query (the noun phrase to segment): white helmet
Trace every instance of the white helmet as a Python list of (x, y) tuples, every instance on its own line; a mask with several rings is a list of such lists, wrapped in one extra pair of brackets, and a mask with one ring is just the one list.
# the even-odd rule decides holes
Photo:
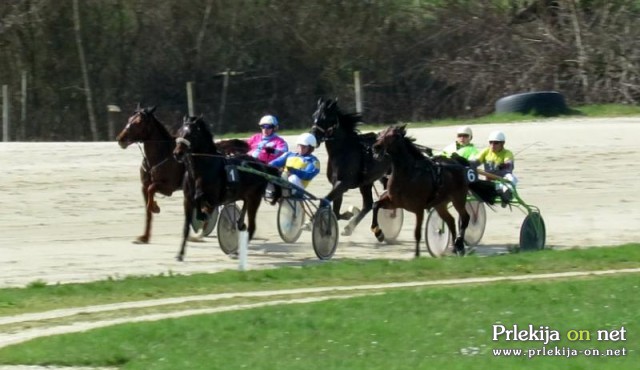
[(468, 135), (471, 139), (473, 136), (472, 129), (468, 126), (463, 126), (458, 128), (457, 133), (458, 135), (462, 134), (464, 135)]
[(299, 145), (310, 146), (314, 148), (317, 146), (317, 141), (314, 135), (309, 133), (302, 133), (298, 138), (296, 142)]
[(499, 131), (495, 131), (491, 132), (488, 138), (488, 141), (492, 141), (505, 142), (506, 140), (505, 134), (503, 132)]
[(259, 126), (265, 124), (270, 124), (276, 126), (278, 126), (278, 121), (276, 117), (272, 115), (264, 115), (260, 120), (258, 124)]

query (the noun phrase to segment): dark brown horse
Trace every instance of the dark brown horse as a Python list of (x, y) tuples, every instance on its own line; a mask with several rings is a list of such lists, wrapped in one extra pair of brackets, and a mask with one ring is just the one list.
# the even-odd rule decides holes
[[(231, 157), (225, 156), (213, 141), (207, 125), (201, 117), (185, 117), (183, 124), (178, 133), (176, 140), (177, 144), (173, 152), (176, 159), (185, 163), (188, 172), (184, 184), (184, 211), (185, 221), (183, 231), (183, 238), (180, 250), (176, 258), (181, 261), (184, 257), (186, 244), (193, 215), (193, 209), (211, 208), (242, 200), (243, 204), (237, 226), (239, 230), (247, 229), (251, 240), (256, 228), (256, 215), (268, 183), (267, 177), (243, 171), (238, 169), (234, 171), (234, 167), (247, 166), (276, 177), (280, 176), (279, 169), (267, 165), (248, 155), (239, 155)], [(276, 203), (282, 195), (282, 189), (278, 186), (274, 186), (275, 190), (272, 204)], [(248, 229), (244, 223), (245, 213), (248, 217)]]
[[(139, 103), (132, 116), (130, 116), (125, 127), (117, 136), (118, 144), (124, 149), (134, 143), (142, 143), (142, 163), (140, 167), (140, 177), (142, 185), (142, 192), (145, 204), (146, 216), (144, 234), (135, 239), (135, 243), (148, 243), (150, 239), (152, 219), (152, 215), (161, 211), (155, 199), (155, 194), (159, 193), (166, 196), (170, 196), (177, 190), (181, 189), (185, 171), (184, 165), (176, 161), (173, 156), (173, 151), (175, 147), (175, 139), (158, 119), (154, 115), (155, 107), (141, 108)], [(232, 140), (224, 142), (225, 152), (232, 153), (248, 153), (249, 147), (243, 140)]]
[(389, 159), (374, 160), (371, 148), (376, 138), (376, 133), (361, 134), (356, 127), (361, 121), (361, 116), (355, 113), (347, 114), (342, 113), (337, 104), (336, 100), (327, 100), (319, 99), (316, 110), (313, 114), (314, 123), (311, 131), (320, 143), (324, 142), (328, 153), (327, 176), (333, 187), (325, 198), (333, 203), (333, 209), (337, 218), (341, 220), (350, 219), (353, 215), (346, 213), (341, 214), (340, 210), (344, 193), (351, 189), (358, 188), (362, 196), (362, 209), (344, 229), (343, 235), (350, 235), (357, 225), (372, 208), (373, 202), (372, 188), (375, 180), (381, 180), (390, 169), (391, 163)]
[[(373, 206), (373, 218), (371, 228), (379, 241), (384, 241), (384, 235), (379, 227), (377, 217), (379, 208), (387, 209), (402, 208), (416, 214), (416, 224), (414, 232), (415, 243), (415, 256), (419, 258), (420, 252), (421, 229), (425, 210), (434, 207), (439, 215), (446, 223), (451, 232), (456, 254), (465, 255), (464, 234), (469, 222), (470, 217), (465, 207), (467, 194), (470, 190), (481, 199), (492, 203), (496, 196), (494, 184), (474, 182), (467, 183), (467, 168), (458, 160), (442, 158), (435, 159), (426, 157), (420, 149), (414, 144), (412, 139), (406, 137), (406, 125), (389, 127), (380, 133), (373, 147), (377, 157), (385, 154), (391, 157), (392, 169), (387, 185), (387, 190)], [(455, 220), (446, 207), (451, 201), (459, 216), (459, 233), (456, 234)]]

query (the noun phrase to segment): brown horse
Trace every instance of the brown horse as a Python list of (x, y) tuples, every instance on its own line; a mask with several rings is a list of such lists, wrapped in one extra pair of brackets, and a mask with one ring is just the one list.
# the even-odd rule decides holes
[[(211, 208), (242, 200), (243, 204), (237, 226), (239, 230), (247, 230), (251, 240), (256, 228), (255, 218), (269, 180), (264, 176), (239, 170), (237, 167), (247, 166), (275, 177), (280, 177), (279, 169), (267, 165), (248, 155), (226, 156), (220, 150), (214, 141), (207, 125), (201, 117), (185, 117), (183, 125), (178, 131), (176, 140), (177, 144), (173, 153), (177, 160), (186, 163), (187, 175), (184, 184), (184, 214), (185, 218), (182, 243), (177, 258), (179, 262), (183, 260), (190, 227), (193, 217), (193, 209)], [(271, 204), (275, 204), (281, 196), (283, 190), (276, 185), (273, 199)], [(248, 217), (248, 229), (244, 223), (245, 213)]]
[[(160, 208), (155, 200), (155, 194), (159, 193), (166, 196), (170, 196), (177, 190), (181, 189), (185, 172), (185, 168), (183, 164), (176, 161), (173, 156), (173, 151), (175, 147), (175, 138), (154, 115), (155, 107), (141, 108), (139, 103), (132, 116), (130, 116), (125, 127), (117, 136), (118, 144), (124, 149), (134, 143), (142, 143), (142, 153), (143, 157), (140, 169), (140, 177), (142, 185), (142, 192), (145, 204), (146, 217), (144, 234), (138, 237), (134, 242), (139, 243), (148, 243), (150, 239), (152, 218), (153, 213), (160, 213)], [(222, 143), (225, 152), (230, 154), (247, 153), (250, 147), (242, 140), (232, 139)]]
[[(440, 158), (435, 160), (425, 156), (421, 150), (414, 144), (412, 139), (406, 137), (406, 125), (390, 127), (381, 132), (373, 146), (374, 153), (378, 156), (386, 154), (392, 159), (392, 170), (387, 185), (387, 190), (373, 206), (373, 218), (371, 228), (379, 241), (384, 241), (384, 235), (379, 227), (377, 217), (379, 208), (389, 209), (402, 208), (416, 214), (416, 225), (414, 230), (415, 246), (415, 256), (420, 257), (421, 228), (424, 216), (424, 210), (434, 207), (440, 216), (446, 223), (451, 232), (456, 254), (465, 255), (464, 234), (469, 222), (470, 217), (465, 207), (467, 195), (470, 189), (481, 199), (492, 203), (495, 198), (495, 186), (477, 182), (467, 183), (467, 169), (462, 163), (452, 159)], [(455, 220), (446, 207), (451, 201), (459, 216), (459, 234), (456, 234)]]
[(156, 193), (171, 197), (174, 191), (181, 189), (185, 171), (184, 165), (176, 161), (172, 154), (175, 147), (175, 139), (164, 126), (154, 115), (155, 107), (141, 108), (139, 104), (132, 116), (130, 116), (126, 125), (117, 137), (118, 144), (124, 149), (134, 143), (142, 143), (142, 151), (143, 157), (140, 169), (140, 176), (146, 212), (146, 218), (144, 234), (138, 237), (135, 242), (140, 243), (148, 243), (150, 238), (152, 218), (153, 213), (160, 213), (160, 208), (154, 198)]

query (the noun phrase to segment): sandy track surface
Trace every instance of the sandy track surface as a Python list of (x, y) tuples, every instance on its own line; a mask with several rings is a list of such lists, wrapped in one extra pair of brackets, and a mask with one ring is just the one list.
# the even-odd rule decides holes
[[(162, 212), (155, 216), (151, 244), (137, 245), (130, 242), (143, 231), (144, 212), (138, 176), (141, 153), (135, 146), (123, 151), (114, 143), (0, 143), (0, 165), (5, 171), (0, 183), (0, 287), (22, 286), (37, 280), (53, 283), (77, 282), (145, 274), (211, 272), (237, 268), (237, 262), (221, 253), (215, 236), (202, 243), (189, 243), (185, 263), (174, 259), (181, 239), (182, 217), (182, 195), (179, 191), (171, 197), (158, 199)], [(640, 151), (636, 139), (640, 133), (640, 118), (618, 118), (614, 119), (566, 119), (527, 123), (474, 126), (475, 142), (482, 147), (489, 132), (500, 127), (507, 135), (507, 147), (516, 152), (516, 172), (520, 180), (519, 191), (525, 201), (540, 208), (547, 227), (547, 245), (557, 248), (590, 245), (611, 245), (640, 241), (640, 201), (636, 195), (639, 189), (635, 167)], [(310, 233), (304, 233), (296, 245), (285, 244), (279, 238), (276, 227), (276, 207), (265, 204), (260, 207), (256, 238), (250, 243), (249, 268), (257, 268), (318, 263), (312, 248)], [(370, 216), (366, 217), (351, 237), (341, 237), (334, 259), (353, 258), (377, 258), (406, 259), (413, 258), (414, 215), (405, 214), (405, 222), (397, 245), (378, 244), (369, 230)], [(479, 249), (479, 253), (495, 253), (517, 244), (524, 213), (498, 207), (495, 212), (489, 210), (487, 227)], [(408, 129), (420, 144), (440, 148), (452, 141), (454, 127)], [(312, 194), (325, 195), (330, 188), (323, 171), (308, 189)], [(361, 200), (358, 190), (350, 190), (344, 203), (360, 206)], [(326, 153), (323, 146), (316, 152), (322, 163), (326, 163)]]

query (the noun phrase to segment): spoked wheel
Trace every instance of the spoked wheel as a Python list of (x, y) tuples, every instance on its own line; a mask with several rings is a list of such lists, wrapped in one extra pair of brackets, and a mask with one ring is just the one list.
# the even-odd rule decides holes
[(430, 209), (425, 227), (425, 238), (427, 249), (430, 255), (437, 258), (443, 256), (451, 243), (451, 234), (445, 222), (434, 209)]
[(394, 244), (401, 230), (403, 223), (403, 209), (399, 208), (395, 209), (382, 209), (382, 208), (378, 210), (378, 223), (380, 228), (384, 234), (385, 240), (388, 244)]
[(289, 243), (295, 243), (301, 235), (303, 226), (305, 219), (305, 214), (303, 201), (289, 198), (285, 198), (280, 201), (277, 216), (277, 225), (279, 234), (284, 242)]
[(520, 231), (520, 250), (527, 251), (539, 250), (544, 249), (546, 237), (546, 228), (542, 217), (539, 212), (532, 212), (526, 216), (522, 224)]
[(213, 231), (217, 223), (220, 211), (219, 212), (219, 207), (215, 207), (211, 214), (210, 215), (208, 220), (204, 222), (204, 225), (202, 226), (203, 232), (202, 231), (203, 236), (209, 236)]
[(476, 246), (480, 241), (484, 233), (486, 225), (486, 210), (484, 205), (482, 202), (471, 200), (466, 203), (466, 209), (470, 216), (470, 221), (465, 233), (464, 242), (469, 246)]
[(313, 219), (312, 238), (312, 244), (316, 255), (319, 259), (324, 260), (331, 259), (336, 249), (338, 241), (338, 225), (336, 217), (330, 207), (319, 208)]
[(240, 209), (233, 203), (224, 206), (220, 214), (217, 228), (218, 240), (221, 250), (226, 254), (237, 254), (238, 248), (238, 232), (237, 222), (241, 213)]

